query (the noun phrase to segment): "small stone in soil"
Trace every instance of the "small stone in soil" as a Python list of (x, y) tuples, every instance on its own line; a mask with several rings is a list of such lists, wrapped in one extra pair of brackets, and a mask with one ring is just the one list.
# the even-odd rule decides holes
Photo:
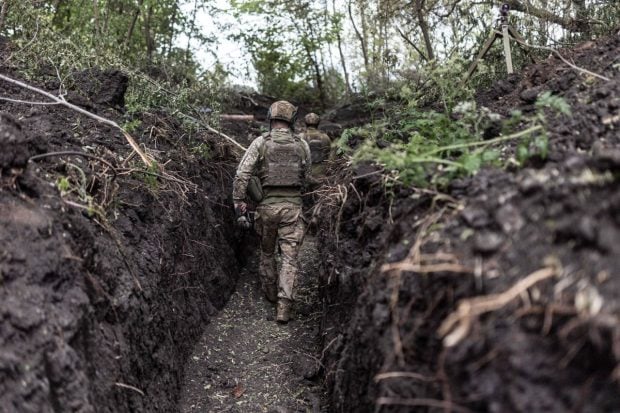
[(496, 251), (500, 248), (504, 241), (504, 237), (500, 234), (496, 232), (488, 231), (476, 233), (474, 240), (474, 248), (477, 252), (486, 253), (491, 253)]

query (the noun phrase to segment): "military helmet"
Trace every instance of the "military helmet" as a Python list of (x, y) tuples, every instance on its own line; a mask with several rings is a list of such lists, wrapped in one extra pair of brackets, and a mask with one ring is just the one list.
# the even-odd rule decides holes
[(314, 113), (309, 113), (304, 118), (306, 125), (311, 126), (318, 126), (319, 122), (320, 123), (320, 116)]
[(293, 105), (286, 101), (282, 100), (274, 103), (270, 106), (268, 113), (268, 119), (273, 120), (275, 119), (284, 121), (290, 124), (294, 124), (296, 119), (297, 113), (297, 108)]

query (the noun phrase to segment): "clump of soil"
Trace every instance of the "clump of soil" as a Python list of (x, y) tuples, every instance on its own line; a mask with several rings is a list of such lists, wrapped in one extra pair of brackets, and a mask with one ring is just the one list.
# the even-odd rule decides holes
[[(613, 275), (620, 266), (620, 155), (620, 103), (619, 36), (615, 36), (562, 52), (578, 65), (606, 76), (609, 82), (573, 71), (554, 57), (525, 69), (521, 75), (512, 77), (480, 96), (481, 102), (492, 110), (508, 114), (512, 109), (533, 110), (532, 97), (548, 90), (564, 98), (571, 105), (572, 116), (549, 117), (550, 155), (514, 170), (485, 169), (473, 177), (454, 182), (446, 195), (412, 188), (390, 188), (389, 196), (380, 178), (363, 165), (353, 175), (365, 177), (344, 182), (348, 196), (331, 196), (342, 201), (323, 208), (324, 221), (320, 237), (326, 268), (320, 279), (326, 307), (323, 323), (325, 373), (333, 411), (381, 412), (432, 411), (519, 412), (620, 411), (620, 399), (618, 390), (620, 283)], [(461, 308), (462, 313), (454, 313), (459, 304), (472, 297), (482, 297)], [(488, 307), (474, 314), (471, 305), (482, 302)], [(531, 281), (540, 277), (524, 289), (519, 282)]]
[[(202, 141), (189, 141), (177, 122), (162, 113), (143, 114), (141, 128), (133, 134), (164, 170), (144, 173), (138, 157), (132, 157), (123, 136), (116, 130), (60, 106), (34, 106), (5, 102), (0, 104), (0, 312), (0, 410), (9, 412), (176, 411), (185, 363), (193, 344), (199, 337), (202, 324), (221, 308), (234, 287), (237, 274), (236, 241), (228, 195), (233, 166), (213, 149), (209, 160), (193, 149)], [(122, 123), (121, 112), (127, 77), (119, 72), (90, 71), (76, 77), (68, 97), (99, 114)], [(37, 95), (1, 81), (0, 95), (28, 101), (42, 100)], [(47, 156), (27, 164), (31, 155), (70, 150), (92, 156)], [(52, 75), (38, 84), (52, 93), (58, 88)], [(163, 180), (163, 173), (175, 175)], [(108, 165), (116, 167), (116, 175)]]

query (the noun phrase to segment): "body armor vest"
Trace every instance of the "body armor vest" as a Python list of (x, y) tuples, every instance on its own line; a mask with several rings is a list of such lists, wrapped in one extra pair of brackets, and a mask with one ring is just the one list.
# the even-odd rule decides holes
[(311, 151), (312, 163), (315, 164), (320, 163), (324, 161), (329, 158), (331, 147), (331, 141), (323, 138), (321, 133), (317, 131), (311, 134), (309, 130), (305, 135), (305, 139), (307, 142)]
[(281, 139), (275, 140), (268, 134), (264, 139), (262, 150), (262, 165), (259, 172), (259, 177), (263, 187), (287, 187), (300, 188), (302, 185), (302, 180), (305, 161), (305, 153), (299, 141), (292, 136), (288, 139)]

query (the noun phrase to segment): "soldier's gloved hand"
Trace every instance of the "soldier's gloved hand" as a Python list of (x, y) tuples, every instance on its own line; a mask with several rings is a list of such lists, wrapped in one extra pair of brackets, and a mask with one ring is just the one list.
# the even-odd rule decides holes
[(245, 214), (245, 213), (247, 210), (247, 203), (243, 202), (235, 202), (234, 205), (235, 211), (238, 216), (241, 215)]

